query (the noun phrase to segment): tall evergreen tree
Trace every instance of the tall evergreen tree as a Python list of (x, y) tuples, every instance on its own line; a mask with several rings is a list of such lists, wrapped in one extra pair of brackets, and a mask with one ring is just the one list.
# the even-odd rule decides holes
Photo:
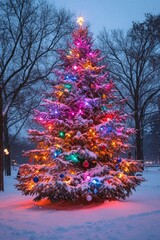
[(142, 171), (142, 165), (137, 161), (122, 159), (121, 154), (127, 151), (130, 147), (128, 143), (129, 136), (134, 133), (133, 129), (127, 128), (125, 121), (128, 117), (123, 111), (124, 102), (117, 97), (113, 81), (110, 78), (105, 66), (101, 64), (102, 58), (98, 49), (94, 49), (92, 37), (87, 27), (83, 26), (83, 18), (79, 17), (77, 21), (79, 25), (72, 34), (72, 42), (68, 44), (68, 49), (60, 51), (62, 63), (56, 73), (56, 80), (51, 92), (48, 94), (48, 98), (43, 100), (40, 110), (36, 110), (34, 119), (43, 129), (42, 131), (38, 130), (29, 130), (31, 140), (37, 144), (37, 148), (26, 153), (32, 163), (22, 165), (19, 170), (20, 175), (19, 182), (16, 187), (25, 194), (36, 195), (34, 200), (38, 201), (44, 198), (48, 198), (52, 201), (57, 201), (61, 199), (76, 201), (89, 201), (99, 199), (123, 199), (131, 194), (132, 190), (145, 179), (134, 174)]

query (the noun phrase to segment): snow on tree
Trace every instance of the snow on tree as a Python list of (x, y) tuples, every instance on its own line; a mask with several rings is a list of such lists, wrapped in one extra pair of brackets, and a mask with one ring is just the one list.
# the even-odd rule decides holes
[(124, 199), (132, 193), (132, 190), (144, 180), (141, 176), (136, 176), (136, 172), (142, 172), (143, 167), (141, 163), (134, 160), (122, 159), (121, 156), (130, 148), (129, 141), (129, 137), (134, 133), (134, 129), (128, 128), (126, 122), (128, 116), (124, 111), (124, 100), (120, 100), (116, 93), (115, 87), (113, 82), (110, 78), (105, 66), (101, 64), (102, 60), (101, 54), (98, 49), (94, 49), (93, 44), (92, 36), (87, 27), (83, 26), (83, 19), (78, 17), (78, 26), (73, 33), (72, 38), (72, 42), (68, 44), (68, 49), (64, 50), (60, 50), (61, 60), (61, 64), (55, 73), (56, 79), (52, 85), (52, 89), (47, 98), (43, 100), (40, 110), (36, 110), (34, 120), (43, 130), (29, 130), (30, 138), (36, 144), (37, 148), (24, 153), (30, 160), (30, 164), (24, 164), (20, 166), (18, 182), (16, 188), (26, 195), (37, 195), (34, 199), (36, 201), (46, 198), (52, 201), (66, 200), (78, 202), (85, 201)]

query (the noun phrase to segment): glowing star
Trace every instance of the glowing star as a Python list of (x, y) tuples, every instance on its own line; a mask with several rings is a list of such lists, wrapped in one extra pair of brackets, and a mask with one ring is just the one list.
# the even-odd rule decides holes
[(78, 17), (77, 19), (77, 23), (81, 26), (82, 26), (84, 22), (84, 18), (82, 17)]

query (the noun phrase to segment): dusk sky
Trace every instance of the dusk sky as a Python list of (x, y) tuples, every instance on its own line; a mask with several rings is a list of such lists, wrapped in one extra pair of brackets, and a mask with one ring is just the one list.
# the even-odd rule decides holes
[(114, 29), (121, 29), (125, 30), (131, 27), (132, 21), (143, 21), (145, 17), (144, 14), (147, 13), (157, 14), (160, 13), (160, 0), (49, 0), (55, 3), (56, 7), (63, 7), (69, 10), (74, 13), (78, 16), (80, 15), (84, 16), (85, 20), (91, 24), (91, 29), (95, 37), (96, 37), (101, 30), (102, 30), (105, 26), (107, 30)]

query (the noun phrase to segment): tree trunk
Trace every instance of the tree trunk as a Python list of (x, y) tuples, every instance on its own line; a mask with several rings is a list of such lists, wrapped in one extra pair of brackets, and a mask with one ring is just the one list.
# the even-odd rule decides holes
[(4, 145), (6, 150), (7, 148), (7, 151), (5, 155), (5, 175), (7, 176), (11, 176), (11, 166), (10, 151), (9, 136), (8, 132), (7, 121), (7, 114), (4, 119)]
[(141, 125), (138, 117), (136, 113), (135, 119), (136, 135), (136, 159), (138, 160), (142, 160), (143, 162), (143, 139), (141, 133)]
[(3, 117), (2, 108), (3, 110), (2, 105), (2, 88), (0, 85), (0, 191), (4, 191), (4, 184), (3, 169)]

